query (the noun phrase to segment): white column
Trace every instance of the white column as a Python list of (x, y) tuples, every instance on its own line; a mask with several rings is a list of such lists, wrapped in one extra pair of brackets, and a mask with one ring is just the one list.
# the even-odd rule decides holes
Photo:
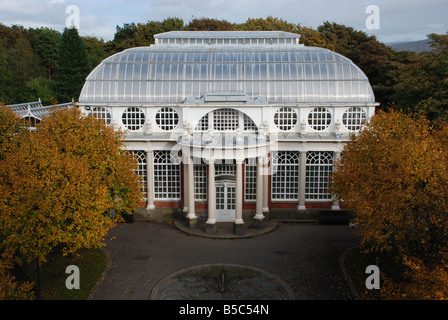
[(183, 193), (184, 203), (183, 212), (188, 212), (188, 204), (189, 196), (188, 189), (189, 191), (188, 180), (188, 168), (187, 157), (184, 157), (183, 166), (183, 179), (184, 177), (183, 186)]
[(211, 224), (217, 223), (216, 222), (216, 218), (215, 214), (216, 206), (216, 197), (215, 176), (215, 167), (214, 160), (208, 160), (208, 180), (207, 178), (208, 186), (208, 196), (207, 194), (208, 202), (208, 219), (206, 223)]
[[(333, 202), (331, 209), (334, 210), (340, 210), (339, 201), (335, 199)], [(341, 156), (341, 152), (339, 151), (335, 151), (334, 156), (334, 164), (338, 161), (339, 161)]]
[(239, 224), (244, 223), (243, 220), (242, 216), (243, 206), (243, 181), (242, 166), (243, 160), (237, 159), (236, 162), (236, 196), (235, 194), (236, 200), (235, 222), (234, 220), (235, 224)]
[(254, 219), (262, 221), (265, 217), (262, 211), (263, 207), (263, 167), (262, 169), (263, 162), (261, 157), (257, 157), (257, 178), (256, 199), (256, 213), (254, 217)]
[(306, 210), (305, 201), (305, 195), (306, 175), (306, 162), (307, 152), (303, 150), (304, 151), (300, 151), (299, 168), (299, 203), (298, 210)]
[(154, 201), (154, 175), (153, 156), (153, 152), (151, 151), (146, 151), (147, 171), (147, 198), (148, 202), (147, 207), (148, 210), (151, 210), (155, 208)]
[(196, 218), (195, 211), (194, 190), (194, 165), (192, 156), (190, 156), (188, 160), (189, 160), (188, 165), (188, 211), (187, 218), (190, 219), (194, 219)]
[(269, 169), (268, 165), (269, 159), (268, 155), (267, 155), (263, 157), (263, 207), (262, 212), (269, 212), (268, 204), (269, 194), (268, 185), (269, 187)]

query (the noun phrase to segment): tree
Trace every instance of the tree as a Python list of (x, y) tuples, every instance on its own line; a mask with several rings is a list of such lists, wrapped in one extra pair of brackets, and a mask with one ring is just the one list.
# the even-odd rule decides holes
[(1, 46), (0, 49), (0, 102), (4, 102), (5, 103), (9, 101), (11, 89), (12, 74), (11, 74), (7, 59), (7, 52)]
[(41, 59), (42, 63), (45, 67), (47, 71), (48, 75), (48, 79), (51, 80), (53, 71), (56, 66), (57, 59), (59, 52), (59, 48), (61, 40), (61, 34), (58, 32), (47, 28), (44, 29), (36, 36), (34, 46)]
[[(337, 165), (333, 177), (332, 190), (344, 204), (355, 212), (355, 220), (359, 227), (358, 233), (361, 237), (361, 244), (364, 249), (394, 257), (402, 270), (402, 276), (414, 286), (417, 278), (411, 275), (419, 270), (446, 270), (448, 253), (448, 153), (446, 146), (448, 139), (448, 126), (435, 130), (424, 117), (415, 118), (396, 111), (385, 112), (379, 111), (357, 136), (353, 135), (343, 151), (343, 156)], [(428, 272), (425, 277), (421, 275), (426, 283), (443, 279), (447, 274), (442, 272), (432, 274)], [(446, 292), (439, 291), (437, 294), (447, 297)], [(420, 286), (420, 294), (426, 289)], [(384, 294), (389, 297), (390, 292)]]
[(82, 39), (79, 35), (77, 29), (73, 27), (74, 28), (65, 28), (62, 37), (59, 49), (59, 53), (57, 63), (57, 70), (56, 79), (58, 91), (57, 94), (57, 98), (59, 102), (67, 102), (78, 98), (87, 76), (91, 70), (88, 54), (84, 43)]
[(9, 108), (5, 106), (0, 103), (0, 161), (4, 160), (9, 153), (17, 149), (21, 139), (22, 135), (26, 132), (27, 128), (25, 122), (19, 117)]
[(448, 83), (446, 80), (448, 77), (448, 33), (444, 35), (429, 34), (434, 50), (429, 53), (416, 55), (410, 64), (403, 65), (398, 74), (397, 82), (394, 87), (395, 95), (395, 100), (398, 106), (407, 112), (412, 113), (417, 113), (426, 116), (435, 124), (448, 120)]
[(191, 20), (187, 27), (188, 31), (232, 31), (234, 28), (234, 24), (229, 22), (226, 20), (220, 20), (207, 18), (204, 18), (200, 19), (195, 19)]
[(246, 22), (242, 24), (236, 26), (236, 30), (253, 31), (273, 31), (275, 30), (289, 32), (297, 32), (297, 26), (282, 19), (277, 18), (270, 16), (266, 18), (248, 18)]
[(90, 65), (92, 69), (94, 68), (101, 63), (104, 59), (108, 57), (109, 54), (106, 51), (106, 45), (103, 39), (98, 39), (94, 37), (83, 37), (84, 42), (87, 50), (90, 62)]
[(35, 132), (24, 135), (21, 139), (19, 147), (6, 155), (5, 159), (0, 162), (0, 233), (2, 237), (1, 249), (10, 249), (13, 254), (10, 258), (24, 257), (27, 262), (36, 261), (38, 265), (46, 261), (46, 256), (58, 246), (63, 246), (63, 254), (73, 253), (82, 248), (93, 248), (102, 246), (102, 240), (109, 230), (120, 220), (122, 214), (131, 214), (139, 204), (142, 198), (137, 177), (134, 173), (136, 163), (123, 149), (123, 141), (120, 133), (91, 117), (83, 117), (77, 108), (54, 111), (50, 116), (44, 117)]

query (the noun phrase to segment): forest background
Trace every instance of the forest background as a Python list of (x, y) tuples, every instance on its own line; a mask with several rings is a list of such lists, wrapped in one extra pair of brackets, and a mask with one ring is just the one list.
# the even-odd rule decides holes
[(387, 110), (392, 107), (404, 111), (425, 115), (432, 121), (444, 120), (448, 118), (448, 92), (446, 80), (448, 76), (448, 33), (444, 35), (430, 34), (431, 51), (417, 54), (409, 51), (396, 51), (376, 39), (376, 37), (348, 26), (326, 21), (315, 29), (303, 26), (273, 17), (265, 18), (249, 18), (246, 22), (237, 24), (228, 21), (205, 18), (192, 20), (187, 23), (178, 18), (167, 18), (161, 21), (148, 21), (144, 23), (126, 23), (122, 26), (117, 25), (114, 40), (108, 41), (90, 36), (79, 36), (76, 29), (65, 29), (63, 33), (44, 27), (27, 29), (19, 25), (6, 26), (0, 23), (0, 101), (7, 105), (41, 100), (44, 105), (77, 101), (86, 77), (102, 60), (127, 48), (154, 44), (154, 34), (178, 30), (209, 31), (278, 30), (300, 34), (302, 43), (307, 46), (313, 46), (326, 48), (346, 56), (362, 69), (369, 79), (375, 94), (376, 100), (380, 105), (378, 109)]

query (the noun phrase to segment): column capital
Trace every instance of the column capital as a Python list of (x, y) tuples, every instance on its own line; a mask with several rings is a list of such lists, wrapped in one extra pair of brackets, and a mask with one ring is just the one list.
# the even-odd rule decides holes
[(235, 159), (236, 163), (237, 164), (243, 164), (245, 160), (244, 158), (237, 158)]

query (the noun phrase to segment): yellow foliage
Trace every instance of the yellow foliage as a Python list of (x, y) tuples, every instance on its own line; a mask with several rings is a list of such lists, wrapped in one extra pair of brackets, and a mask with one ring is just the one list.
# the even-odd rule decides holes
[[(419, 284), (421, 297), (446, 296), (446, 292), (435, 287), (429, 290), (429, 283), (441, 281), (442, 285), (448, 287), (446, 275), (446, 265), (442, 253), (448, 251), (448, 151), (446, 147), (448, 139), (448, 127), (431, 128), (428, 121), (422, 118), (414, 118), (395, 111), (377, 113), (367, 126), (357, 136), (353, 135), (343, 151), (343, 156), (335, 169), (332, 191), (349, 207), (354, 210), (356, 222), (359, 226), (358, 233), (365, 248), (381, 252), (392, 252), (401, 259), (409, 272), (406, 276), (410, 279), (412, 286), (406, 286), (407, 290), (415, 291), (413, 286)], [(393, 288), (390, 278), (387, 288)], [(428, 268), (441, 271), (431, 273)], [(423, 294), (424, 288), (428, 288), (428, 294)], [(420, 274), (410, 276), (412, 272)]]

